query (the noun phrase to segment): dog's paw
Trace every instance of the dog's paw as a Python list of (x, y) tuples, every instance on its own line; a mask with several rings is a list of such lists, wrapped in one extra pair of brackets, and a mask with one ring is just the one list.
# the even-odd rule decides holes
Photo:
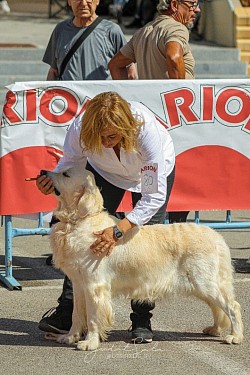
[(93, 339), (89, 340), (87, 340), (79, 341), (76, 347), (77, 350), (86, 351), (96, 350), (98, 348), (99, 344), (99, 340)]
[(241, 344), (243, 340), (243, 335), (227, 335), (225, 338), (224, 343), (227, 344)]
[(203, 328), (203, 333), (210, 336), (219, 337), (221, 334), (221, 330), (217, 328), (219, 327), (210, 326), (208, 327), (204, 329)]
[(74, 345), (75, 343), (79, 342), (80, 338), (80, 335), (78, 334), (73, 335), (67, 334), (61, 334), (63, 335), (58, 335), (56, 341), (59, 343), (70, 345)]

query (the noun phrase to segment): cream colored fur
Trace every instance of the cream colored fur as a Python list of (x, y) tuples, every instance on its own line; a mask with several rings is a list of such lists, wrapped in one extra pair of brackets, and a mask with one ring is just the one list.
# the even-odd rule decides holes
[[(230, 328), (230, 334), (225, 337), (225, 342), (229, 344), (240, 344), (243, 339), (243, 327), (239, 303), (235, 301), (233, 286), (233, 270), (231, 264), (230, 251), (223, 238), (215, 231), (207, 227), (187, 223), (167, 225), (159, 225), (136, 227), (129, 231), (113, 250), (111, 255), (99, 257), (93, 255), (89, 248), (96, 238), (92, 232), (114, 225), (117, 220), (104, 211), (102, 197), (90, 172), (73, 168), (66, 171), (68, 178), (62, 173), (48, 172), (60, 194), (58, 198), (58, 207), (55, 213), (60, 222), (52, 227), (51, 242), (55, 266), (60, 269), (72, 280), (74, 293), (74, 301), (73, 322), (69, 333), (57, 336), (57, 341), (62, 343), (73, 344), (77, 343), (77, 348), (81, 350), (94, 350), (98, 348), (100, 339), (106, 339), (108, 333), (112, 327), (112, 297), (122, 295), (131, 299), (147, 299), (154, 300), (172, 295), (194, 296), (206, 302), (212, 310), (215, 325), (203, 329), (204, 333), (213, 336), (219, 336), (225, 329)], [(80, 339), (84, 331), (86, 335), (85, 340)]]

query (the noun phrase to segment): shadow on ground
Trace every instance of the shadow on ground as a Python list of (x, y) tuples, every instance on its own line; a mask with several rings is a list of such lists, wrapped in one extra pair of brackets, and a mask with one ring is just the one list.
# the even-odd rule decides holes
[[(0, 318), (0, 345), (21, 346), (53, 346), (64, 345), (51, 341), (45, 340), (43, 332), (38, 330), (38, 326), (37, 322), (14, 319)], [(154, 341), (151, 345), (157, 342), (189, 341), (196, 342), (204, 341), (215, 342), (222, 342), (221, 338), (215, 338), (204, 335), (201, 333), (181, 332), (162, 331), (154, 331)], [(134, 344), (130, 340), (130, 333), (126, 330), (113, 330), (108, 339), (108, 343), (122, 342), (126, 344), (131, 344), (131, 348)], [(151, 347), (147, 346), (148, 350)]]
[[(44, 257), (37, 257), (33, 258), (31, 257), (13, 256), (13, 275), (16, 279), (20, 281), (43, 280), (48, 280), (61, 279), (64, 277), (62, 272), (58, 270), (51, 266), (46, 265), (46, 259), (49, 254), (44, 254)], [(5, 271), (5, 257), (2, 255), (0, 255), (0, 271)]]

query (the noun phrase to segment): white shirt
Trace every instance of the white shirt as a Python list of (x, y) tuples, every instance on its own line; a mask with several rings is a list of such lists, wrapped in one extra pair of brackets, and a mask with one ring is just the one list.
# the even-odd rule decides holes
[(122, 147), (120, 150), (120, 161), (113, 149), (102, 147), (102, 154), (92, 153), (84, 149), (84, 145), (80, 147), (79, 139), (81, 126), (81, 120), (82, 116), (75, 119), (68, 131), (65, 139), (64, 148), (64, 155), (60, 160), (55, 170), (57, 172), (72, 167), (75, 163), (82, 164), (84, 169), (87, 161), (105, 180), (118, 187), (133, 192), (141, 192), (141, 169), (146, 165), (157, 164), (158, 168), (157, 189), (158, 191), (154, 193), (142, 193), (142, 197), (131, 212), (126, 215), (129, 221), (137, 225), (143, 225), (149, 221), (165, 202), (167, 190), (167, 177), (173, 170), (175, 163), (175, 155), (173, 142), (166, 128), (158, 122), (153, 114), (143, 105), (137, 102), (129, 102), (134, 117), (140, 116), (144, 123), (140, 129), (138, 137), (138, 145), (137, 150), (127, 153)]

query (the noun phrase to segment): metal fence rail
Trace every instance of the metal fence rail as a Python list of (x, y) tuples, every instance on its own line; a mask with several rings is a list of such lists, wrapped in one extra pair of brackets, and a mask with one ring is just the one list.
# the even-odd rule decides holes
[(23, 288), (18, 281), (14, 277), (12, 271), (12, 239), (15, 237), (33, 235), (48, 235), (50, 232), (50, 228), (43, 228), (43, 217), (41, 212), (39, 214), (38, 224), (36, 228), (17, 228), (13, 227), (12, 222), (12, 216), (10, 215), (4, 216), (2, 221), (2, 225), (4, 225), (5, 243), (5, 269), (0, 271), (0, 279), (3, 283), (5, 285), (11, 290), (20, 290)]
[[(50, 228), (45, 228), (43, 225), (43, 218), (42, 213), (39, 213), (38, 224), (36, 228), (17, 228), (13, 227), (12, 222), (12, 216), (10, 215), (2, 217), (2, 225), (4, 225), (5, 241), (5, 266), (4, 270), (0, 270), (0, 281), (11, 290), (22, 290), (22, 286), (14, 277), (12, 273), (12, 239), (15, 237), (33, 235), (48, 235), (50, 232)], [(232, 221), (231, 218), (231, 211), (227, 209), (225, 221), (217, 222), (208, 222), (200, 220), (200, 215), (199, 211), (195, 211), (194, 222), (200, 225), (205, 225), (215, 229), (243, 229), (250, 228), (250, 222)]]

